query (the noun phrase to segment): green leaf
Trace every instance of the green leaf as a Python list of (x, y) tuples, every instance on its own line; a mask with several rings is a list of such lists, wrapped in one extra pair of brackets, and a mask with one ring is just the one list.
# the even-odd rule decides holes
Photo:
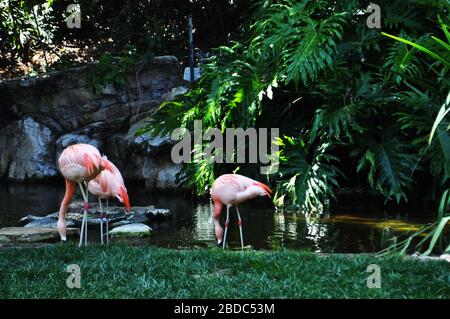
[(363, 168), (369, 167), (368, 181), (374, 189), (379, 191), (388, 198), (394, 197), (398, 203), (402, 199), (407, 200), (406, 190), (411, 188), (413, 182), (412, 175), (417, 159), (417, 155), (413, 153), (409, 145), (399, 139), (396, 133), (396, 126), (384, 129), (380, 139), (369, 139), (365, 138), (359, 142), (365, 145), (359, 148), (359, 153), (363, 154), (360, 160), (357, 170), (361, 172)]
[(450, 216), (448, 217), (442, 218), (439, 222), (436, 228), (435, 227), (435, 232), (430, 242), (429, 247), (429, 248), (422, 254), (426, 256), (430, 254), (434, 248), (437, 242), (437, 241), (442, 234), (443, 230), (445, 226), (450, 220)]
[(439, 111), (439, 112), (434, 123), (431, 131), (429, 140), (429, 144), (431, 144), (433, 137), (438, 127), (447, 114), (450, 112), (450, 108), (446, 109), (450, 104), (450, 91), (449, 94), (447, 96), (446, 100)]
[(337, 176), (344, 176), (333, 164), (337, 162), (337, 158), (327, 154), (330, 145), (325, 143), (314, 149), (309, 149), (301, 137), (285, 137), (281, 140), (287, 143), (280, 142), (282, 146), (279, 155), (279, 159), (280, 165), (277, 172), (279, 179), (274, 197), (274, 202), (279, 205), (282, 204), (293, 208), (297, 207), (307, 211), (322, 211), (330, 198), (334, 198), (334, 191), (338, 186)]
[(418, 44), (412, 42), (408, 40), (394, 36), (384, 32), (380, 33), (386, 36), (414, 47), (427, 54), (444, 64), (445, 67), (450, 68), (450, 62), (447, 61), (443, 58), (434, 52)]

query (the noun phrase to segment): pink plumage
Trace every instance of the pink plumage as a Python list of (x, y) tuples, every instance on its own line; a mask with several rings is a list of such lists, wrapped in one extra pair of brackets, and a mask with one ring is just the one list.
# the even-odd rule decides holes
[(260, 196), (270, 196), (272, 192), (268, 186), (262, 183), (238, 174), (225, 174), (216, 179), (213, 185), (210, 193), (213, 200), (217, 200), (226, 205), (234, 205), (239, 204), (247, 200)]
[[(65, 179), (66, 191), (60, 207), (57, 228), (62, 240), (66, 240), (66, 232), (67, 228), (65, 219), (68, 207), (73, 197), (75, 190), (75, 183), (79, 183), (81, 190), (83, 187), (82, 183), (88, 182), (99, 174), (102, 170), (106, 169), (112, 171), (112, 168), (106, 159), (107, 158), (102, 157), (98, 149), (91, 145), (87, 144), (75, 144), (65, 148), (59, 158), (58, 163), (60, 171)], [(87, 207), (87, 198), (83, 195), (86, 207)]]
[[(223, 246), (225, 247), (226, 234), (229, 221), (229, 208), (235, 204), (238, 216), (238, 224), (240, 228), (241, 242), (243, 248), (242, 227), (242, 223), (237, 205), (247, 200), (260, 196), (266, 196), (270, 197), (272, 190), (267, 185), (244, 176), (237, 174), (226, 174), (217, 178), (213, 185), (210, 193), (214, 204), (214, 214), (215, 232), (219, 245), (223, 241)], [(223, 204), (227, 206), (227, 218), (225, 224), (225, 236), (219, 221)]]
[(88, 183), (88, 188), (89, 192), (98, 197), (104, 199), (115, 197), (124, 204), (128, 211), (131, 209), (127, 192), (123, 178), (120, 172), (116, 166), (112, 162), (108, 161), (112, 169), (112, 172), (108, 170), (104, 170)]
[(91, 180), (104, 168), (111, 170), (113, 170), (106, 159), (102, 157), (98, 149), (91, 145), (87, 144), (75, 144), (66, 148), (62, 153), (58, 161), (59, 169), (66, 180), (77, 183)]

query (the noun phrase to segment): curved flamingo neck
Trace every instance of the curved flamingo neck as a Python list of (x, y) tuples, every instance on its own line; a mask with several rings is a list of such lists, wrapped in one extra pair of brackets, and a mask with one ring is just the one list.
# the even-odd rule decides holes
[(214, 209), (214, 217), (218, 219), (220, 216), (223, 204), (219, 199), (213, 197)]
[(223, 238), (223, 229), (220, 224), (220, 216), (223, 204), (221, 201), (214, 197), (213, 196), (214, 208), (214, 213), (213, 217), (215, 229), (215, 235), (218, 241), (220, 244)]
[(66, 207), (69, 205), (73, 198), (75, 190), (75, 183), (71, 182), (72, 181), (65, 180), (65, 184), (66, 188), (64, 197), (61, 204), (61, 209), (63, 206)]
[(66, 239), (66, 233), (67, 229), (66, 222), (65, 220), (68, 207), (68, 206), (72, 200), (75, 190), (75, 183), (72, 182), (66, 179), (65, 181), (66, 189), (65, 194), (60, 207), (58, 219), (57, 226), (58, 231), (61, 237), (61, 240), (65, 241)]

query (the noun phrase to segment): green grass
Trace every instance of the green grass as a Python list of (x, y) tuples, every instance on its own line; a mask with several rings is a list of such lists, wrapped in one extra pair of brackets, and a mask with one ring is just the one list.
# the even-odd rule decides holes
[[(185, 250), (178, 251), (152, 247), (133, 247), (121, 246), (77, 248), (74, 244), (59, 244), (42, 248), (0, 249), (0, 298), (450, 298), (450, 264), (443, 261), (423, 261), (390, 257), (379, 258), (367, 255), (346, 256), (342, 255), (319, 256), (312, 253), (292, 251), (223, 251), (219, 249)], [(67, 289), (66, 280), (69, 275), (66, 271), (68, 264), (79, 264), (82, 270), (81, 289)], [(370, 289), (366, 287), (367, 265), (376, 263), (381, 267), (381, 289)]]

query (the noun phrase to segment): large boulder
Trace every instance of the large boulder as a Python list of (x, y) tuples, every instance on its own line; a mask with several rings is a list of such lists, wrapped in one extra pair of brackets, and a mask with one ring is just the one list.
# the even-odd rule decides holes
[(0, 176), (16, 181), (33, 180), (40, 180), (56, 176), (58, 173), (54, 160), (54, 150), (52, 146), (54, 141), (54, 135), (52, 130), (36, 121), (31, 117), (28, 117), (14, 122), (0, 130)]
[(113, 237), (140, 237), (149, 236), (151, 233), (152, 229), (147, 225), (139, 223), (134, 223), (136, 224), (132, 224), (120, 226), (113, 229), (108, 233)]

